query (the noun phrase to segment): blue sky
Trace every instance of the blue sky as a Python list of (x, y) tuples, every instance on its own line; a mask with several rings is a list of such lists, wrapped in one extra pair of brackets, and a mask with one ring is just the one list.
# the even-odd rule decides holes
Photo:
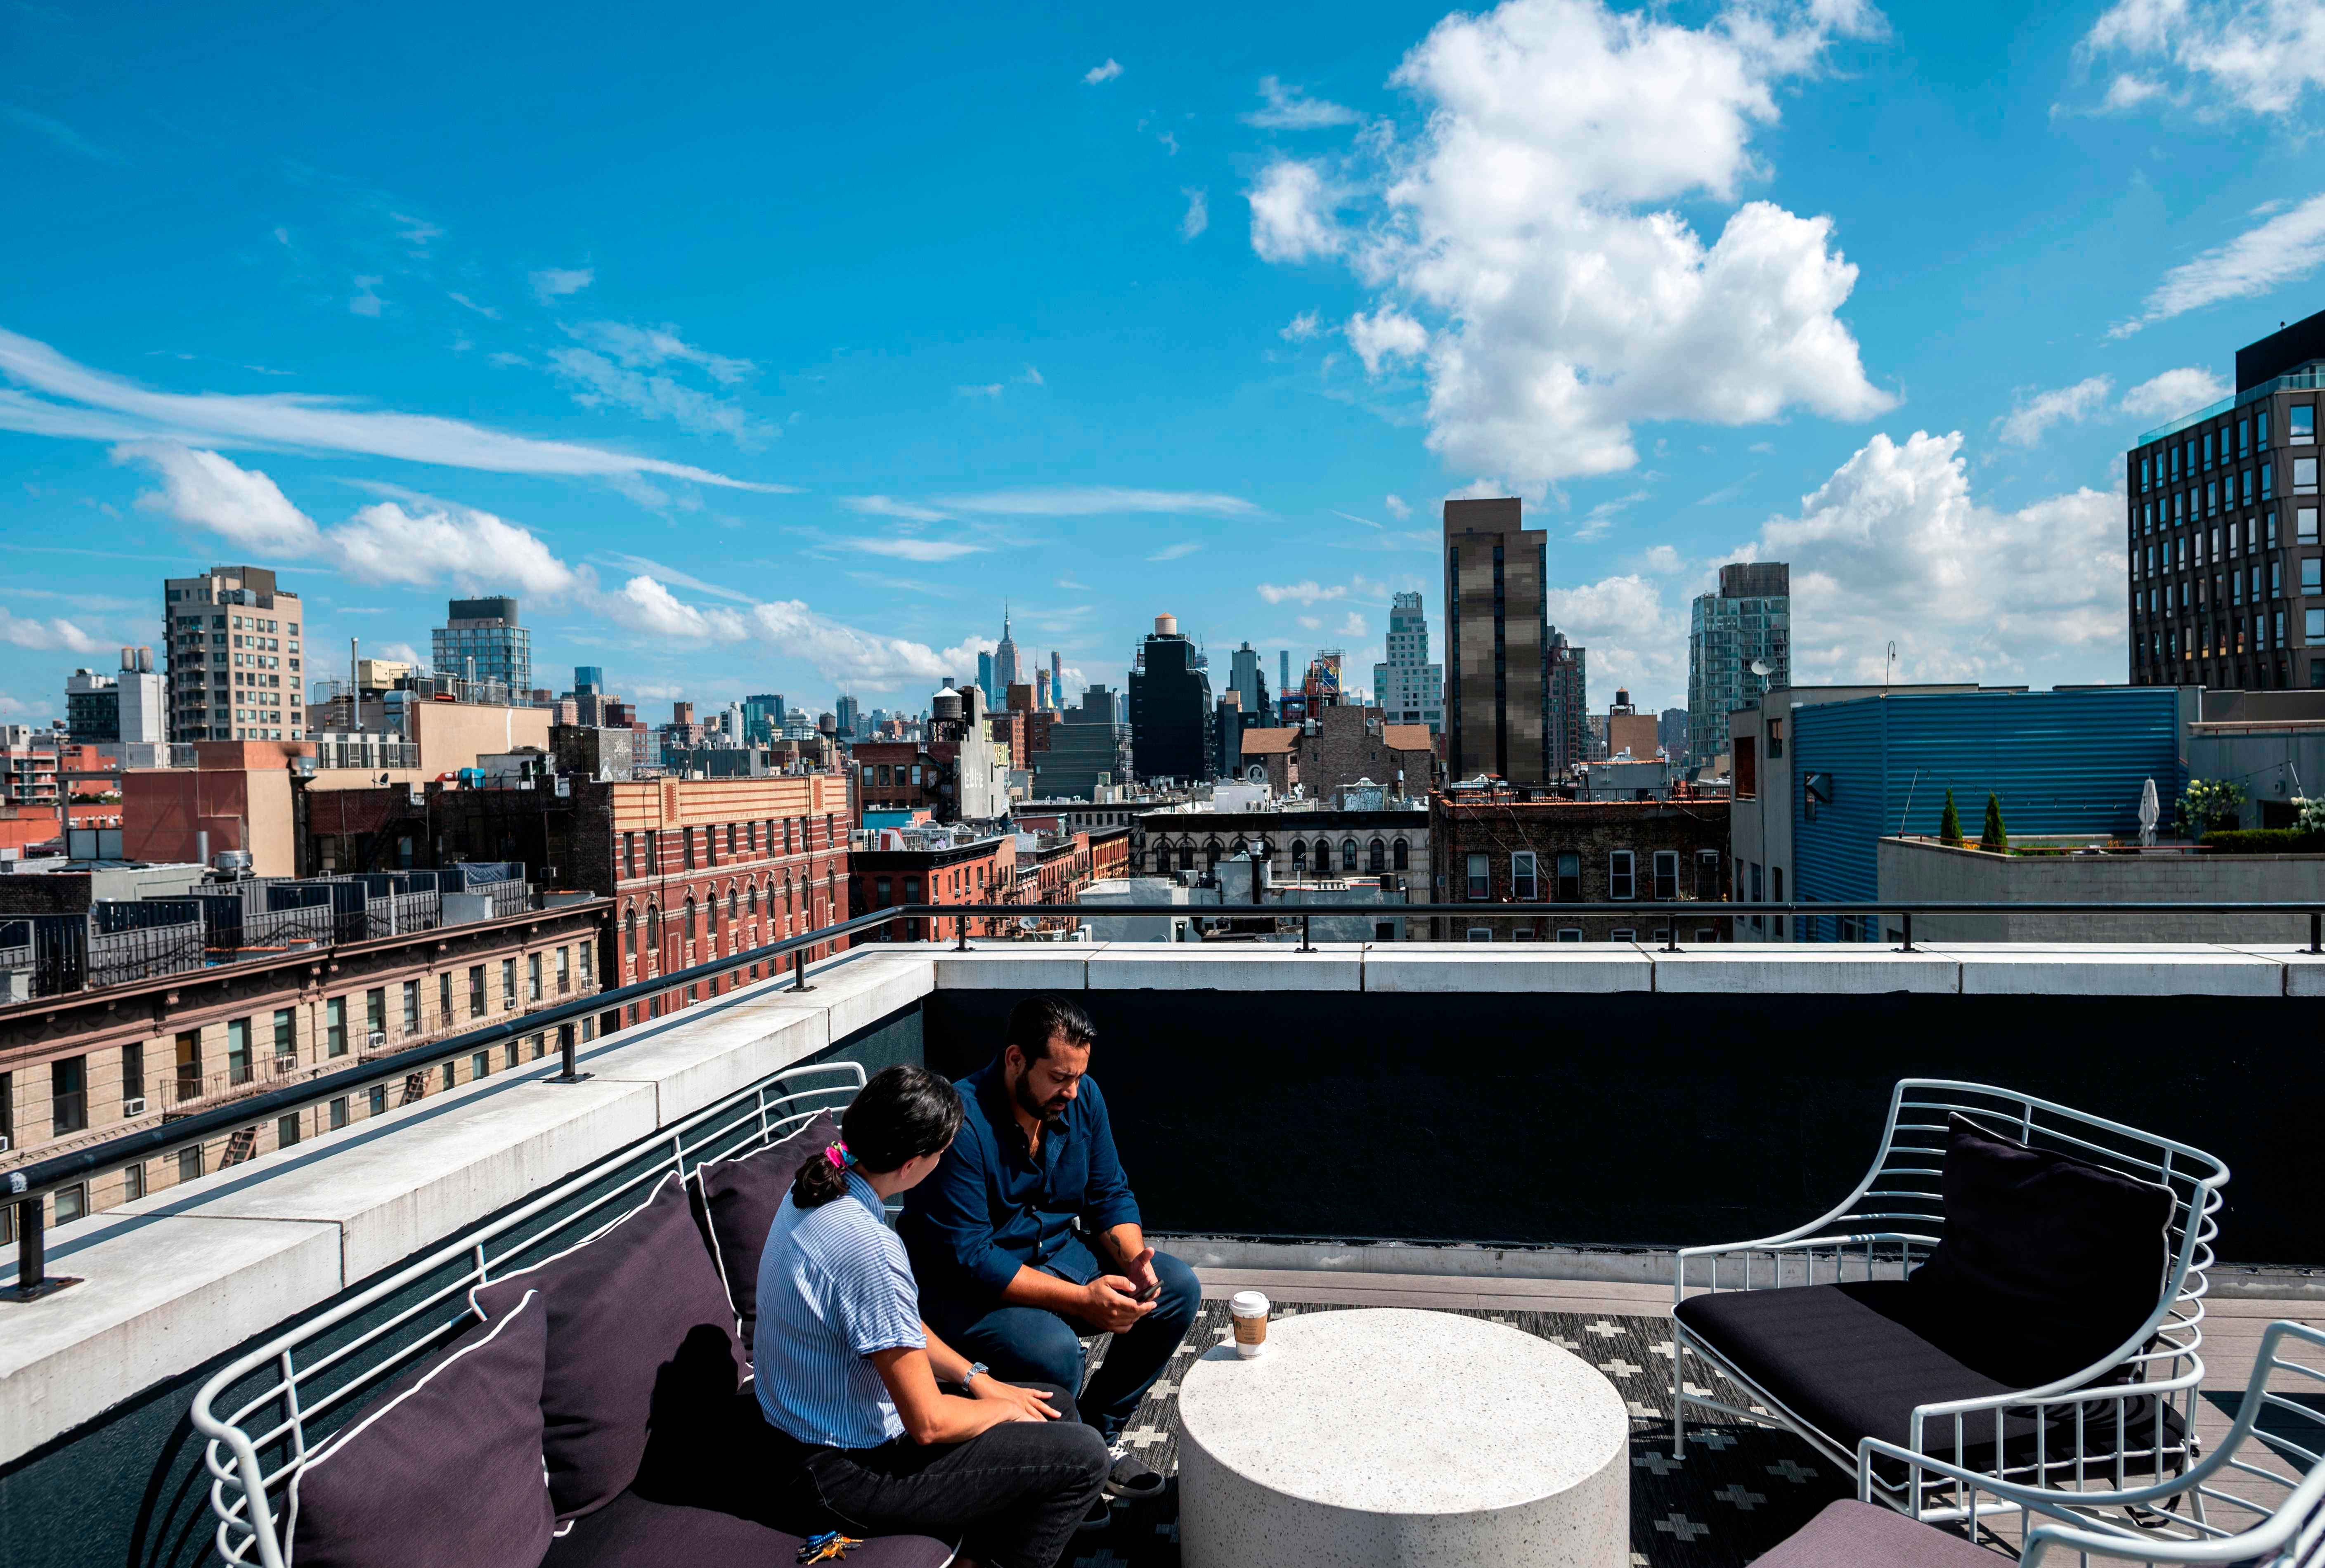
[(633, 696), (719, 703), (753, 690), (913, 707), (996, 635), (1005, 598), (1022, 646), (1061, 651), (1070, 679), (1116, 681), (1153, 613), (1169, 609), (1220, 659), (1237, 642), (1377, 658), (1390, 592), (1419, 586), (1441, 632), (1436, 515), (1449, 493), (1519, 493), (1551, 535), (1554, 621), (1591, 649), (1594, 706), (1626, 681), (1643, 705), (1684, 701), (1686, 603), (1728, 558), (1792, 560), (1799, 679), (1876, 672), (1893, 638), (1906, 678), (2052, 682), (2123, 678), (2119, 453), (2136, 432), (2218, 395), (2236, 346), (2325, 305), (2325, 0), (2142, 0), (2047, 9), (1765, 5), (1619, 10), (1579, 0), (1515, 0), (1492, 12), (1348, 4), (1063, 14), (1053, 8), (233, 7), (0, 5), (0, 717), (58, 715), (67, 670), (158, 636), (159, 577), (233, 560), (274, 565), (307, 598), (312, 647), (420, 650), (453, 592), (518, 593), (546, 684), (590, 661)]

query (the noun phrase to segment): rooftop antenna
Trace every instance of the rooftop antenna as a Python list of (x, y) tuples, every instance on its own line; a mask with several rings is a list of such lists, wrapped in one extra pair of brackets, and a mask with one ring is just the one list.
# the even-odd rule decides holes
[(1885, 665), (1885, 692), (1893, 680), (1894, 666), (1897, 652), (1897, 643), (1892, 639), (1886, 645), (1886, 661)]

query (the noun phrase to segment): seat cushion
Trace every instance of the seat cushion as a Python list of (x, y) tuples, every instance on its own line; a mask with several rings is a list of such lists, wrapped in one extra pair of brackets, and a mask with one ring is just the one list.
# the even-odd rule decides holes
[(632, 1484), (657, 1433), (676, 1440), (722, 1416), (742, 1379), (745, 1359), (723, 1287), (690, 1210), (685, 1190), (674, 1172), (638, 1207), (596, 1238), (529, 1268), (473, 1289), (471, 1298), (480, 1314), (491, 1320), (526, 1291), (538, 1291), (546, 1310), (547, 1351), (541, 1401), (550, 1491), (560, 1519), (570, 1519), (603, 1507)]
[(802, 1163), (840, 1138), (839, 1127), (828, 1111), (820, 1112), (798, 1132), (744, 1158), (715, 1162), (699, 1168), (694, 1176), (703, 1216), (703, 1225), (739, 1325), (740, 1342), (746, 1351), (753, 1342), (755, 1322), (755, 1289), (761, 1256), (779, 1207)]
[[(650, 1501), (633, 1492), (624, 1494), (575, 1526), (551, 1545), (540, 1568), (794, 1568), (801, 1539), (727, 1512)], [(954, 1557), (950, 1545), (922, 1536), (889, 1536), (871, 1540), (848, 1551), (846, 1568), (941, 1568)]]
[(471, 1330), (438, 1356), (384, 1388), (372, 1406), (320, 1447), (292, 1477), (283, 1528), (296, 1568), (396, 1568), (423, 1563), (452, 1568), (534, 1568), (550, 1545), (555, 1522), (542, 1466), (542, 1418), (540, 1402), (547, 1346), (546, 1311), (538, 1295), (524, 1291), (504, 1314)]
[(1965, 1362), (2015, 1388), (2034, 1388), (2077, 1373), (2107, 1357), (2137, 1333), (2158, 1305), (2171, 1255), (2168, 1231), (2176, 1204), (2169, 1188), (2120, 1174), (2074, 1156), (1994, 1136), (1957, 1114), (1950, 1121), (1941, 1181), (1947, 1220), (1941, 1241), (1910, 1281), (1924, 1299), (1918, 1308), (1932, 1336)]
[[(1777, 1401), (1849, 1453), (1866, 1435), (1911, 1447), (1911, 1416), (1916, 1406), (2013, 1392), (2014, 1387), (1969, 1367), (1925, 1337), (1921, 1314), (1927, 1298), (1905, 1281), (1871, 1281), (1702, 1295), (1681, 1304), (1676, 1317), (1688, 1331)], [(1978, 1470), (1993, 1465), (1996, 1423), (1987, 1415), (1965, 1420), (1962, 1453), (1954, 1454), (1951, 1422), (1931, 1423), (1921, 1451)], [(2022, 1463), (2034, 1453), (2037, 1422), (2028, 1414), (2007, 1416), (2001, 1433), (2005, 1460)], [(2086, 1455), (2115, 1452), (2114, 1407), (2092, 1402), (2086, 1428)], [(2046, 1457), (2058, 1460), (2072, 1452), (2072, 1407), (2061, 1407), (2042, 1447)], [(2152, 1445), (2152, 1430), (2135, 1428), (2128, 1446), (2134, 1453)], [(2177, 1416), (2166, 1420), (2166, 1441), (2177, 1442)], [(1899, 1468), (1884, 1460), (1876, 1471), (1889, 1480)]]
[(1789, 1538), (1755, 1560), (1759, 1568), (1998, 1568), (2010, 1560), (1932, 1526), (1920, 1524), (1888, 1508), (1850, 1500), (1834, 1501)]

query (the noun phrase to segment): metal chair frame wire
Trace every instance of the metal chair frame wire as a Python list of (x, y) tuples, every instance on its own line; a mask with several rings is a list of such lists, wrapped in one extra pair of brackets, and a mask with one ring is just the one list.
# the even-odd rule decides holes
[(512, 1211), (244, 1354), (207, 1380), (193, 1397), (190, 1419), (204, 1436), (218, 1554), (235, 1568), (284, 1568), (288, 1542), (280, 1537), (280, 1503), (293, 1475), (384, 1379), (446, 1342), (476, 1319), (468, 1299), (471, 1288), (595, 1239), (635, 1210), (673, 1173), (683, 1179), (700, 1166), (752, 1153), (786, 1137), (826, 1109), (839, 1111), (867, 1079), (860, 1063), (837, 1062), (790, 1067), (593, 1163)]
[[(1674, 1306), (1694, 1291), (1791, 1287), (1858, 1279), (1902, 1278), (1936, 1247), (1945, 1227), (1941, 1184), (1950, 1115), (1958, 1111), (1988, 1129), (2170, 1188), (2174, 1203), (2169, 1268), (2155, 1307), (2134, 1335), (2098, 1362), (2036, 1388), (1919, 1406), (1912, 1416), (1909, 1448), (1925, 1455), (1937, 1437), (1957, 1456), (1990, 1425), (1996, 1468), (1988, 1480), (2042, 1490), (2080, 1491), (2103, 1484), (2123, 1491), (2137, 1469), (2160, 1477), (2193, 1461), (2194, 1402), (2203, 1376), (2201, 1322), (2227, 1166), (2197, 1148), (2013, 1090), (1953, 1080), (1904, 1079), (1894, 1087), (1877, 1157), (1854, 1191), (1826, 1215), (1785, 1232), (1748, 1241), (1681, 1249), (1675, 1259)], [(1673, 1454), (1684, 1455), (1686, 1411), (1692, 1406), (1740, 1420), (1788, 1427), (1862, 1482), (1867, 1496), (1925, 1521), (1961, 1517), (1963, 1505), (1950, 1482), (1934, 1498), (1918, 1470), (1894, 1485), (1860, 1468), (1857, 1450), (1784, 1406), (1674, 1318), (1672, 1336)], [(1750, 1409), (1737, 1407), (1688, 1381), (1689, 1358), (1749, 1394)], [(2033, 1455), (2017, 1457), (2003, 1442), (2011, 1425), (2033, 1423)], [(2091, 1386), (2118, 1368), (2129, 1368), (2127, 1381)]]
[(1983, 1492), (2016, 1515), (2027, 1568), (2125, 1561), (2153, 1565), (2266, 1563), (2272, 1568), (2325, 1568), (2325, 1330), (2282, 1319), (2266, 1329), (2232, 1427), (2218, 1447), (2180, 1476), (2150, 1486), (2071, 1494), (2005, 1482), (1869, 1437), (1860, 1446), (1860, 1498), (1876, 1454), (1931, 1476), (1932, 1483), (1975, 1496)]

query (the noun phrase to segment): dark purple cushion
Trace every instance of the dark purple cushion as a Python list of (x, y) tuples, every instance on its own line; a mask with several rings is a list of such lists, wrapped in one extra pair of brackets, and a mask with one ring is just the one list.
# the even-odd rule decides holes
[(523, 1271), (475, 1288), (470, 1295), (481, 1315), (491, 1319), (526, 1290), (538, 1290), (546, 1311), (548, 1342), (541, 1403), (550, 1493), (560, 1520), (601, 1508), (636, 1480), (653, 1438), (665, 1433), (674, 1441), (719, 1417), (742, 1379), (745, 1360), (723, 1288), (690, 1212), (684, 1187), (673, 1172), (646, 1202), (595, 1239)]
[(2169, 1261), (2168, 1228), (2176, 1203), (2170, 1190), (2062, 1152), (1997, 1138), (1958, 1114), (1951, 1118), (1941, 1181), (1947, 1219), (1942, 1241), (1909, 1282), (1920, 1297), (1915, 1311), (1930, 1335), (1963, 1362), (2014, 1388), (2033, 1388), (2073, 1374), (2109, 1355), (2135, 1333), (2158, 1305)]
[(696, 1173), (707, 1238), (716, 1258), (740, 1329), (741, 1342), (746, 1349), (753, 1343), (755, 1320), (755, 1287), (761, 1257), (777, 1211), (801, 1164), (840, 1138), (840, 1130), (829, 1111), (822, 1111), (798, 1132), (748, 1157), (703, 1166)]
[[(801, 1539), (731, 1512), (655, 1502), (631, 1491), (557, 1539), (542, 1568), (794, 1568)], [(942, 1568), (955, 1557), (952, 1547), (925, 1536), (889, 1536), (868, 1540), (848, 1551), (845, 1568)]]
[(296, 1568), (401, 1568), (421, 1563), (463, 1568), (535, 1568), (550, 1545), (555, 1520), (542, 1474), (541, 1398), (547, 1342), (547, 1312), (540, 1296), (522, 1291), (505, 1312), (470, 1332), (433, 1360), (382, 1390), (378, 1401), (320, 1448), (292, 1478), (284, 1528)]

